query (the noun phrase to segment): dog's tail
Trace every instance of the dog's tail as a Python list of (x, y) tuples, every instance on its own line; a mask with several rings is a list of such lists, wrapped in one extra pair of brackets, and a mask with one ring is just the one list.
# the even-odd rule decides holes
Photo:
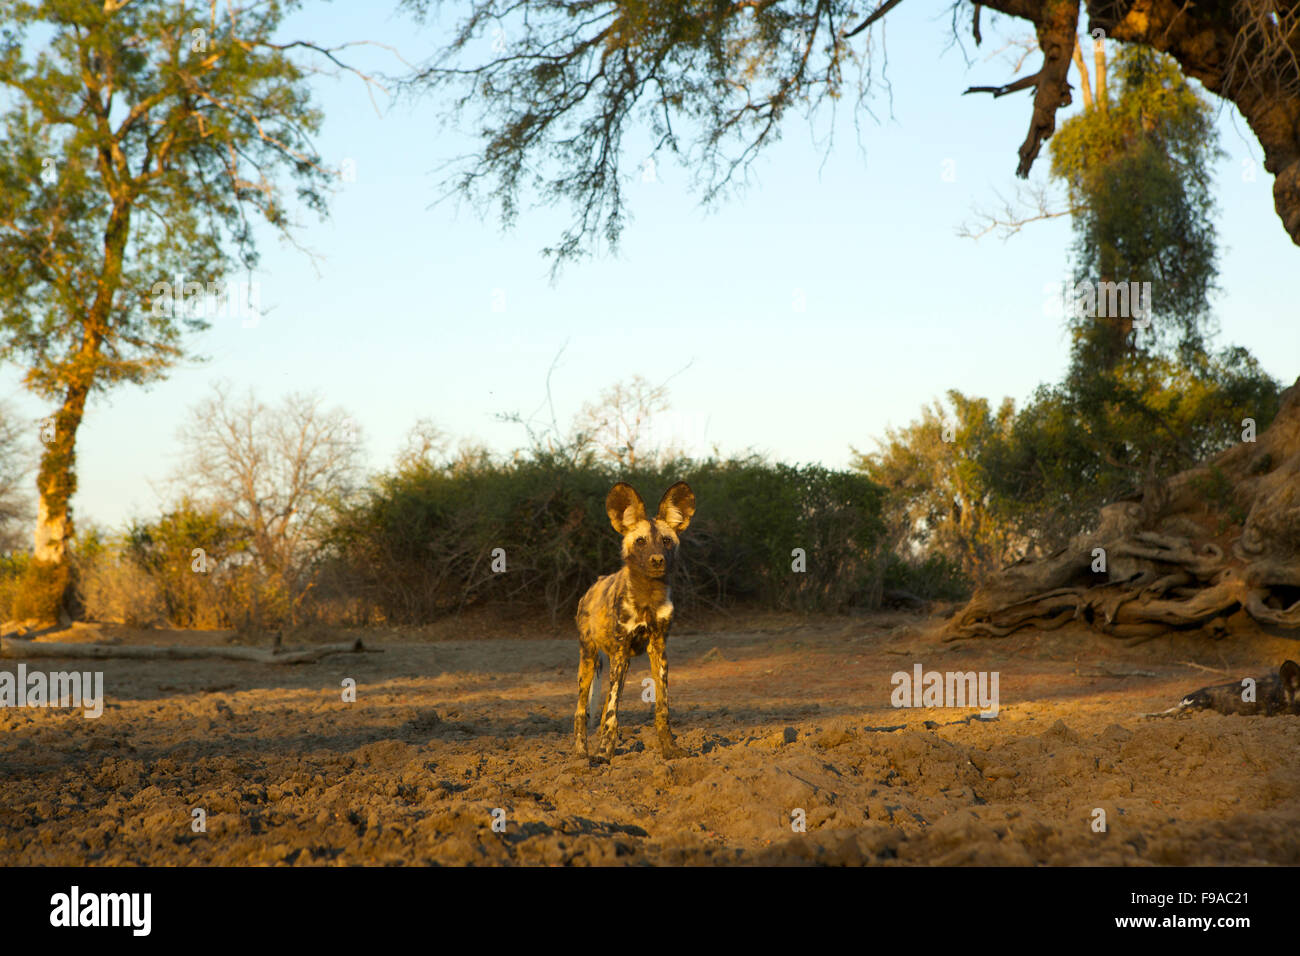
[(588, 705), (588, 723), (590, 726), (593, 716), (598, 723), (603, 717), (603, 709), (598, 711), (595, 706), (603, 701), (600, 690), (606, 657), (605, 652), (598, 652), (595, 662), (595, 674), (590, 686)]

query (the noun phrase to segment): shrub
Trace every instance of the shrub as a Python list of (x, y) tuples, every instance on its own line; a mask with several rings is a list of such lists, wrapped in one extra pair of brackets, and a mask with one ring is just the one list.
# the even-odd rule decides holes
[(972, 589), (972, 583), (957, 562), (940, 553), (932, 552), (917, 560), (908, 560), (896, 555), (890, 556), (884, 577), (885, 590), (905, 591), (922, 599), (956, 601), (969, 599)]
[(67, 563), (57, 565), (37, 561), (24, 554), (21, 573), (12, 584), (8, 618), (15, 621), (30, 621), (42, 624), (54, 624), (56, 615), (53, 609), (61, 608), (63, 596), (66, 592), (71, 570)]
[(18, 592), (31, 557), (27, 552), (17, 551), (0, 555), (0, 621), (18, 620), (15, 610), (17, 606)]
[[(618, 570), (620, 544), (603, 509), (606, 492), (616, 480), (626, 480), (646, 496), (648, 511), (657, 508), (658, 496), (677, 479), (690, 481), (701, 507), (684, 535), (672, 597), (680, 608), (703, 603), (723, 607), (743, 600), (776, 607), (827, 608), (878, 604), (881, 578), (881, 488), (864, 476), (812, 466), (772, 464), (755, 457), (700, 462), (684, 459), (622, 472), (590, 460), (572, 463), (557, 455), (541, 452), (506, 463), (480, 459), (456, 468), (419, 463), (377, 480), (363, 502), (343, 512), (330, 537), (340, 566), (356, 584), (356, 594), (385, 621), (410, 624), (486, 601), (544, 606), (555, 616), (571, 613), (583, 591), (600, 575)], [(807, 571), (801, 574), (791, 569), (793, 548), (806, 550)], [(492, 572), (495, 549), (504, 551), (506, 574)]]
[(119, 623), (134, 627), (152, 627), (168, 623), (167, 608), (158, 579), (134, 560), (120, 553), (104, 551), (89, 559), (80, 560), (78, 567), (78, 597), (88, 619), (109, 623)]

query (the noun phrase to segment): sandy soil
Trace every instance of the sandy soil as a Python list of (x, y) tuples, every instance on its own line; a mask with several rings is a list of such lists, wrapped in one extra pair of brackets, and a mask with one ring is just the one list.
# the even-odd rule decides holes
[[(107, 708), (98, 721), (59, 709), (0, 709), (0, 864), (636, 864), (640, 863), (1105, 864), (1299, 863), (1300, 717), (1191, 716), (1143, 720), (1138, 713), (1165, 709), (1193, 688), (1265, 670), (1299, 654), (1293, 641), (1220, 641), (1179, 635), (1131, 647), (1079, 630), (943, 645), (922, 616), (885, 614), (848, 618), (763, 616), (676, 632), (670, 642), (674, 724), (690, 757), (664, 762), (655, 751), (650, 706), (640, 698), (645, 658), (634, 661), (625, 699), (621, 750), (609, 766), (590, 766), (569, 753), (577, 638), (428, 640), (429, 634), (367, 633), (378, 654), (346, 655), (294, 667), (232, 662), (41, 661), (32, 668), (103, 670)], [(975, 710), (894, 709), (889, 676), (920, 661), (927, 670), (997, 670), (1002, 710), (995, 721), (968, 720)], [(133, 642), (215, 643), (212, 634), (137, 634), (102, 627), (103, 636)], [(192, 832), (192, 809), (204, 808), (207, 832)], [(342, 702), (341, 682), (356, 680), (357, 702)], [(791, 830), (794, 809), (804, 810), (806, 833)], [(1095, 809), (1106, 811), (1106, 832), (1093, 832)], [(504, 811), (505, 832), (493, 831), (494, 810)]]

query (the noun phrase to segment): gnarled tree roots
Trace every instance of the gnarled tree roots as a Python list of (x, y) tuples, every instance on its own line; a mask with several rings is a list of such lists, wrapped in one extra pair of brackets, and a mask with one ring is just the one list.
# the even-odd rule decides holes
[[(1083, 621), (1100, 631), (1122, 637), (1152, 637), (1177, 628), (1220, 627), (1223, 619), (1242, 610), (1260, 624), (1300, 634), (1300, 379), (1283, 393), (1281, 409), (1272, 425), (1254, 441), (1245, 441), (1145, 492), (1140, 500), (1115, 503), (1102, 508), (1098, 530), (1076, 537), (1068, 547), (1046, 558), (1016, 562), (980, 586), (966, 607), (949, 622), (945, 637), (1003, 636), (1028, 626), (1051, 630), (1073, 621)], [(1103, 554), (1105, 570), (1094, 570)]]

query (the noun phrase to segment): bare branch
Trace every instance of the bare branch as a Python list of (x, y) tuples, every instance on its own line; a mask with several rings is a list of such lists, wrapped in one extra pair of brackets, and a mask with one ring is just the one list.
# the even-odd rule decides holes
[[(878, 20), (899, 4), (902, 0), (887, 0), (868, 16), (860, 25), (843, 35), (845, 39), (852, 38), (867, 29), (870, 25)], [(978, 35), (978, 25), (976, 31)]]
[(995, 231), (1004, 242), (1030, 223), (1058, 218), (1072, 214), (1073, 210), (1067, 206), (1062, 208), (1053, 198), (1046, 183), (1030, 187), (1018, 187), (1015, 200), (1008, 200), (996, 193), (1002, 205), (1002, 210), (996, 214), (978, 209), (974, 210), (975, 222), (963, 224), (956, 233), (961, 237), (976, 240)]

